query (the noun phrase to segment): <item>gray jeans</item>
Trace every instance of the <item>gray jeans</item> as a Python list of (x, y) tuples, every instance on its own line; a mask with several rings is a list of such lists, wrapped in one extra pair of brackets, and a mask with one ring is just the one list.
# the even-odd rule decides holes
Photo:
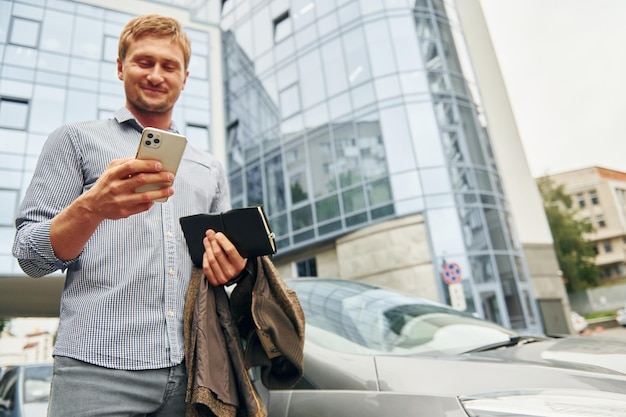
[(187, 376), (184, 364), (169, 368), (150, 370), (129, 371), (104, 368), (69, 358), (56, 356), (54, 362), (52, 385), (48, 413), (48, 417), (184, 417), (186, 408), (185, 398), (187, 386)]

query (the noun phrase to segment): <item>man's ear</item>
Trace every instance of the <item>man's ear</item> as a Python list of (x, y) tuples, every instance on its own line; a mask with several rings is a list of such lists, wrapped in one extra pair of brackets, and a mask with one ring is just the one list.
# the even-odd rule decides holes
[(189, 71), (186, 71), (185, 74), (184, 81), (183, 81), (181, 90), (184, 90), (186, 83), (189, 73)]
[(118, 56), (117, 61), (117, 71), (118, 79), (122, 80), (124, 79), (123, 70), (123, 64), (120, 58)]

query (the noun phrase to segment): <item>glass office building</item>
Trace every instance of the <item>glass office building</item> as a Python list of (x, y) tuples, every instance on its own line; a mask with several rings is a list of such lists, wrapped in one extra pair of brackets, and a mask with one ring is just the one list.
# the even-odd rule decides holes
[[(228, 169), (233, 206), (263, 204), (278, 239), (277, 265), (287, 258), (301, 275), (314, 273), (320, 267), (315, 250), (358, 230), (415, 215), (423, 219), (430, 274), (405, 279), (432, 279), (440, 301), (449, 302), (451, 296), (440, 276), (443, 265), (456, 265), (464, 272), (459, 294), (466, 309), (512, 328), (534, 330), (541, 328), (524, 255), (515, 233), (484, 118), (480, 110), (454, 5), (443, 0), (389, 1), (359, 0), (211, 0), (166, 2), (177, 13), (189, 8), (188, 29), (193, 48), (190, 77), (174, 117), (181, 131), (189, 136), (192, 144), (222, 155)], [(100, 7), (67, 0), (0, 0), (0, 197), (4, 201), (0, 215), (0, 273), (20, 274), (10, 254), (14, 211), (27, 184), (43, 141), (53, 128), (66, 121), (105, 117), (124, 103), (122, 87), (116, 76), (117, 35), (132, 14), (150, 12), (126, 5), (113, 9), (105, 0)], [(219, 49), (220, 60), (211, 59), (212, 49)], [(215, 108), (215, 96), (223, 107)]]

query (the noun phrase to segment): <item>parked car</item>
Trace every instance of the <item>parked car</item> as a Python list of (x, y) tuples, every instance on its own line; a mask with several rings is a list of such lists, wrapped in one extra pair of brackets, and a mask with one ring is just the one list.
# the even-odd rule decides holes
[(576, 312), (571, 310), (570, 314), (570, 318), (572, 325), (572, 326), (577, 333), (582, 333), (588, 327), (588, 323), (585, 318)]
[(578, 416), (609, 417), (626, 416), (626, 342), (608, 338), (584, 337), (577, 335), (552, 337), (522, 334), (437, 303), (359, 282), (344, 280), (304, 278), (286, 280), (298, 295), (306, 317), (306, 335), (303, 377), (294, 389), (266, 391), (270, 416), (291, 417), (344, 416), (374, 417), (387, 416), (438, 417), (548, 416), (553, 417)]
[(626, 307), (620, 309), (618, 309), (616, 313), (616, 320), (618, 324), (622, 326), (626, 326)]
[(45, 417), (47, 413), (47, 409), (52, 373), (52, 364), (47, 363), (43, 364), (34, 364), (15, 366), (10, 368), (5, 372), (0, 380), (0, 417)]

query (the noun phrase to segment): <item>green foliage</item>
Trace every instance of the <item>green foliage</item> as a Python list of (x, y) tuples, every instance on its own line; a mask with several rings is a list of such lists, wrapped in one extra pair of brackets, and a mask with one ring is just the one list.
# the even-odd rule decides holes
[(595, 254), (592, 243), (584, 239), (584, 234), (594, 232), (593, 226), (588, 222), (575, 219), (576, 210), (572, 207), (572, 198), (565, 193), (563, 185), (555, 186), (549, 178), (543, 177), (538, 180), (538, 184), (547, 217), (554, 241), (554, 245), (559, 265), (568, 291), (574, 292), (597, 286), (599, 282), (599, 271), (594, 262)]
[(8, 325), (9, 321), (9, 320), (2, 318), (0, 318), (0, 333), (2, 333), (2, 332), (7, 325)]

